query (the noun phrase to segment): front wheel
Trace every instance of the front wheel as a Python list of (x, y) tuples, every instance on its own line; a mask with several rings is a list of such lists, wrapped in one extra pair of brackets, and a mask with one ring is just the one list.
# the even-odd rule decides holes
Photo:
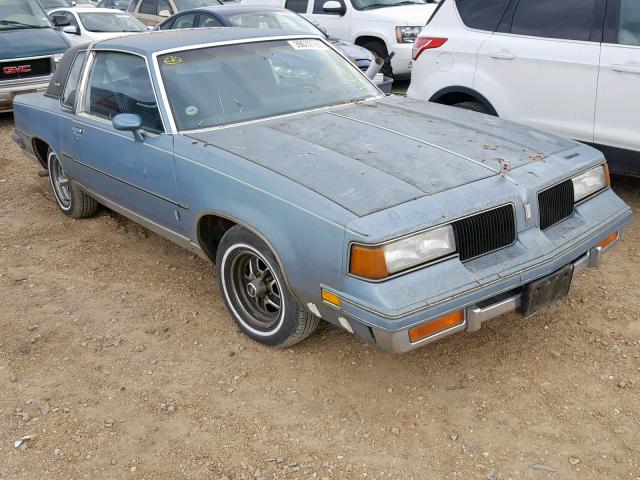
[(319, 318), (313, 315), (300, 306), (287, 287), (284, 276), (274, 255), (267, 245), (255, 235), (241, 226), (234, 226), (224, 235), (217, 250), (216, 271), (223, 298), (237, 325), (251, 338), (265, 345), (283, 348), (298, 343), (313, 333), (319, 322)]

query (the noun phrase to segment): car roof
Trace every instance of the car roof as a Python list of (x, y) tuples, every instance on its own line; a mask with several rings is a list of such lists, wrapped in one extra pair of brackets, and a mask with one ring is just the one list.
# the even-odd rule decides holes
[(75, 7), (56, 7), (55, 9), (51, 9), (47, 14), (52, 14), (62, 10), (67, 11), (78, 13), (103, 13), (120, 14), (127, 13), (122, 11), (114, 9), (110, 9), (93, 7), (81, 7), (77, 6)]
[(185, 13), (212, 13), (224, 16), (233, 15), (241, 13), (261, 12), (278, 11), (293, 13), (289, 10), (284, 8), (265, 5), (249, 5), (233, 4), (231, 5), (222, 5), (203, 7), (199, 7), (179, 12), (177, 15), (181, 15)]
[[(184, 48), (192, 46), (220, 42), (230, 42), (248, 39), (265, 39), (283, 36), (301, 36), (299, 32), (276, 31), (272, 30), (268, 34), (264, 29), (235, 27), (226, 27), (222, 28), (209, 28), (155, 31), (100, 41), (95, 43), (94, 49), (108, 49), (124, 51), (147, 56), (160, 51)], [(302, 35), (306, 37), (315, 37), (312, 35)]]

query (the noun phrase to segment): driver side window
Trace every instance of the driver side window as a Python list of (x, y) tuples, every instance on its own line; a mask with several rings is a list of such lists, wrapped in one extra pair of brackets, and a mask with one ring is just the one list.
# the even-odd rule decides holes
[(636, 0), (620, 0), (619, 30), (618, 35), (618, 43), (625, 45), (640, 46), (640, 3)]
[(130, 54), (114, 52), (97, 52), (94, 61), (90, 75), (84, 111), (97, 117), (109, 120), (119, 114), (125, 113), (138, 114), (142, 119), (143, 129), (156, 133), (160, 133), (164, 131), (148, 70), (144, 58)]

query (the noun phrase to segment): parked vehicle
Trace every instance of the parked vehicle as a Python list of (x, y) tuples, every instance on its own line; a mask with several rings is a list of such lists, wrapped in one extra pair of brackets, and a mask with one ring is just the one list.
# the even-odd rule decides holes
[(70, 8), (78, 6), (93, 6), (90, 2), (90, 0), (86, 0), (83, 2), (77, 2), (74, 0), (39, 0), (44, 9), (48, 12), (54, 9), (59, 8)]
[(77, 7), (72, 9), (57, 9), (48, 13), (51, 19), (63, 17), (65, 22), (58, 20), (58, 24), (67, 23), (62, 27), (58, 27), (68, 39), (70, 44), (78, 44), (131, 34), (146, 32), (148, 28), (136, 18), (126, 12), (116, 10), (93, 7)]
[(62, 53), (69, 47), (68, 42), (53, 27), (40, 4), (35, 0), (0, 0), (0, 112), (11, 111), (14, 97), (21, 93), (46, 90), (53, 71), (62, 57)]
[(640, 138), (637, 134), (637, 113), (640, 109), (640, 23), (640, 3), (636, 0), (519, 0), (446, 0), (416, 41), (414, 58), (416, 63), (408, 95), (415, 98), (460, 106), (510, 119), (598, 146), (606, 153), (613, 171), (640, 175)]
[(365, 48), (328, 36), (323, 30), (297, 14), (283, 8), (263, 6), (249, 6), (237, 4), (220, 6), (206, 7), (188, 10), (175, 15), (166, 20), (159, 25), (160, 30), (192, 28), (227, 27), (260, 28), (270, 30), (284, 30), (294, 33), (317, 35), (322, 35), (342, 53), (361, 69), (366, 71), (373, 59), (373, 54)]
[(290, 35), (264, 37), (265, 30), (221, 28), (158, 32), (108, 40), (69, 50), (47, 94), (22, 95), (16, 100), (14, 141), (45, 170), (61, 211), (74, 219), (93, 215), (98, 201), (215, 263), (222, 296), (235, 322), (250, 337), (268, 346), (290, 346), (311, 334), (321, 318), (395, 352), (405, 352), (461, 330), (477, 330), (483, 322), (512, 309), (530, 315), (567, 294), (574, 273), (597, 263), (604, 252), (617, 242), (632, 210), (609, 188), (608, 171), (602, 154), (591, 147), (499, 119), (398, 96), (384, 97), (365, 75), (321, 37)]
[(169, 17), (177, 13), (188, 9), (207, 6), (219, 5), (223, 4), (222, 0), (132, 0), (127, 10), (147, 25), (154, 26)]
[(103, 8), (116, 9), (124, 11), (127, 11), (129, 7), (133, 0), (101, 0), (97, 5), (98, 8)]
[(331, 36), (364, 47), (385, 60), (393, 52), (395, 56), (383, 71), (386, 76), (392, 76), (397, 79), (408, 79), (411, 73), (412, 65), (411, 53), (414, 40), (435, 9), (437, 0), (240, 0), (243, 5), (269, 5), (287, 8), (324, 27)]

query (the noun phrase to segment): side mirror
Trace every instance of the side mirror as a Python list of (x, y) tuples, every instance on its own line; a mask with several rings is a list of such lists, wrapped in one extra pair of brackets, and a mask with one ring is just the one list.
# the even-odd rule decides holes
[(170, 11), (165, 9), (158, 12), (158, 15), (161, 17), (167, 18), (170, 17), (171, 14)]
[(117, 114), (112, 120), (113, 128), (119, 131), (130, 131), (133, 135), (136, 141), (142, 142), (144, 139), (140, 131), (142, 127), (142, 119), (139, 115), (135, 114)]
[(62, 27), (62, 31), (65, 33), (79, 35), (80, 33), (78, 29), (78, 27), (70, 25)]
[(323, 5), (323, 12), (331, 14), (345, 15), (346, 11), (346, 7), (337, 0), (328, 0)]
[(70, 25), (70, 21), (69, 20), (66, 16), (60, 15), (53, 15), (52, 20), (53, 25), (56, 27), (62, 27)]

